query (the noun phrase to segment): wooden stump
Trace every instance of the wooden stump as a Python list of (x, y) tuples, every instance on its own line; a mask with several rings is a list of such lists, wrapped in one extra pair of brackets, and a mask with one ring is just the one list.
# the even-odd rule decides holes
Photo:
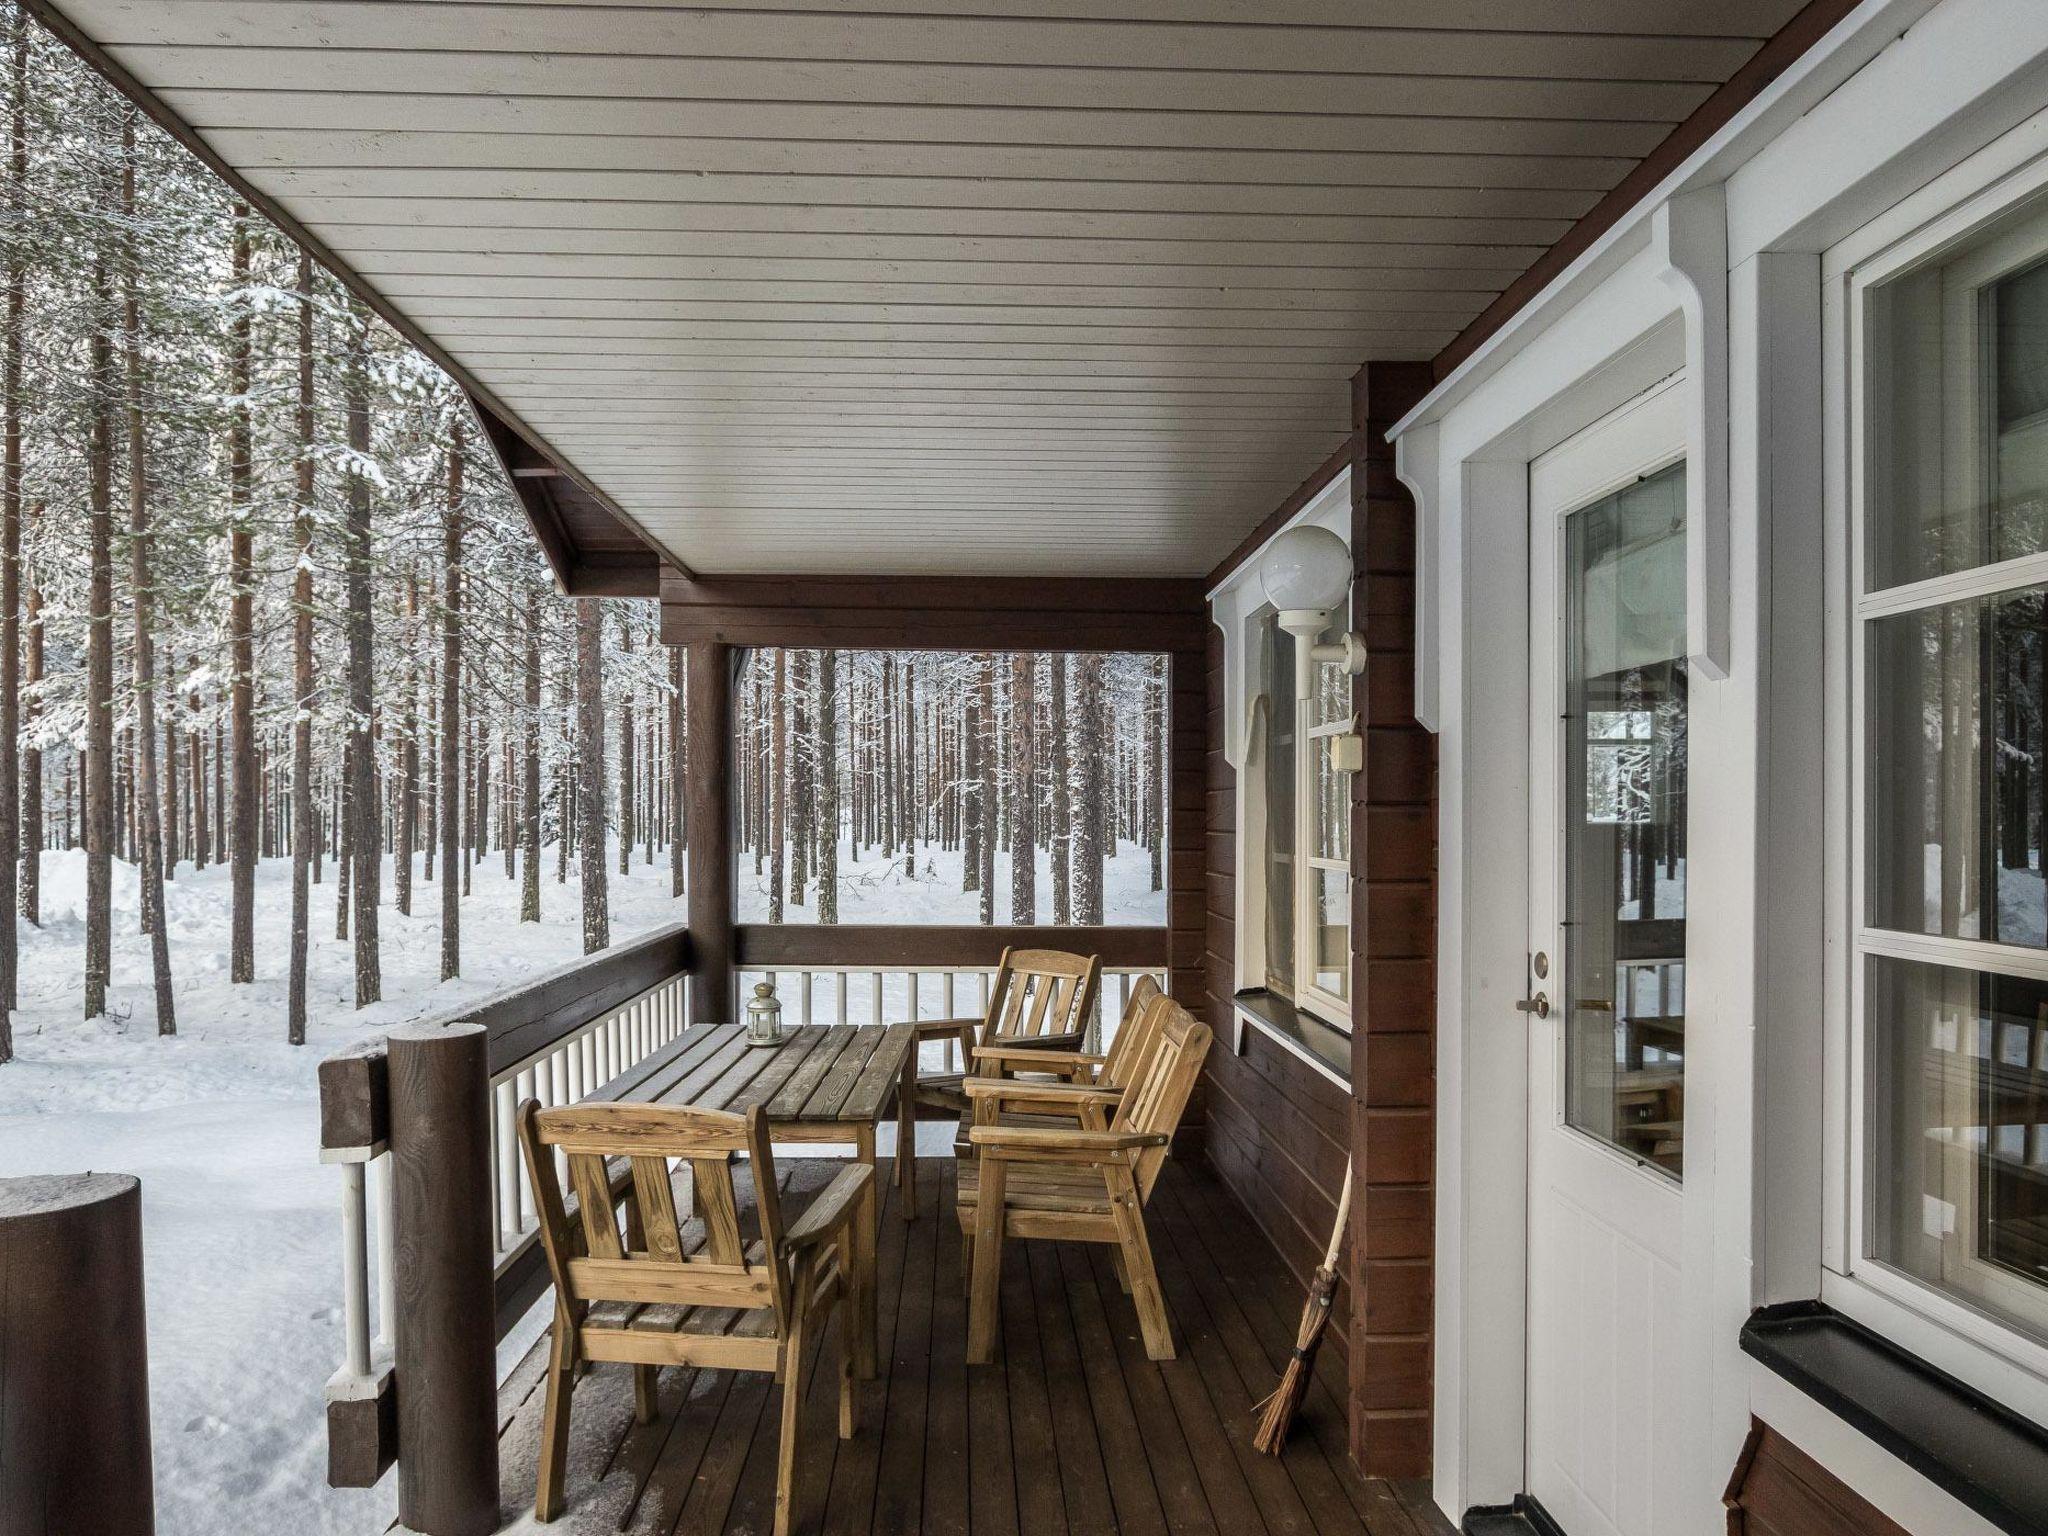
[(499, 1525), (492, 1184), (490, 1159), (487, 1031), (479, 1024), (401, 1027), (387, 1037), (394, 1200), (396, 1316), (394, 1360), (399, 1423), (399, 1516), (401, 1524), (426, 1536), (485, 1536)]
[(102, 1173), (0, 1180), (0, 1435), (0, 1536), (40, 1536), (61, 1532), (90, 1532), (97, 1536), (150, 1536), (154, 1523), (139, 1182), (132, 1176)]

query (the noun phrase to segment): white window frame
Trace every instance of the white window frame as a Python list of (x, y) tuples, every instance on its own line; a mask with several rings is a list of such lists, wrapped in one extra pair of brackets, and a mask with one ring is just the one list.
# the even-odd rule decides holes
[[(2036, 554), (1870, 592), (1866, 531), (1871, 463), (1868, 424), (1877, 377), (1867, 346), (1870, 291), (1971, 241), (2048, 188), (2048, 157), (1992, 177), (1971, 196), (1952, 195), (1946, 208), (1930, 209), (1924, 196), (1909, 200), (1827, 253), (1823, 264), (1824, 420), (1828, 429), (1829, 589), (1828, 729), (1830, 816), (1827, 929), (1833, 954), (1825, 975), (1827, 1160), (1822, 1251), (1822, 1299), (2037, 1421), (2048, 1424), (2048, 1342), (1871, 1255), (1871, 1103), (1863, 1017), (1866, 958), (1877, 956), (2007, 974), (2048, 982), (2048, 950), (1874, 928), (1866, 920), (1866, 626), (1874, 618), (2048, 581), (2048, 554)], [(2048, 198), (2033, 233), (2041, 253), (2048, 254)], [(2010, 233), (1993, 248), (2012, 257)]]
[[(1259, 583), (1259, 551), (1210, 595), (1214, 618), (1226, 638), (1226, 704), (1225, 749), (1237, 773), (1236, 837), (1239, 851), (1236, 985), (1239, 990), (1271, 989), (1265, 932), (1266, 882), (1265, 733), (1259, 727), (1264, 684), (1264, 625), (1273, 612)], [(1314, 858), (1314, 754), (1318, 740), (1357, 730), (1355, 711), (1326, 724), (1314, 724), (1315, 701), (1265, 700), (1268, 721), (1282, 708), (1294, 711), (1295, 851), (1291, 870), (1294, 889), (1294, 984), (1288, 1002), (1348, 1035), (1352, 1018), (1349, 1000), (1314, 985), (1316, 938), (1312, 899), (1313, 880), (1319, 871), (1335, 869), (1346, 875), (1348, 904), (1351, 861)], [(1273, 536), (1298, 526), (1325, 526), (1349, 541), (1350, 477), (1342, 471)], [(1347, 906), (1347, 985), (1358, 936), (1349, 923)], [(1294, 639), (1281, 631), (1278, 641), (1292, 645)]]

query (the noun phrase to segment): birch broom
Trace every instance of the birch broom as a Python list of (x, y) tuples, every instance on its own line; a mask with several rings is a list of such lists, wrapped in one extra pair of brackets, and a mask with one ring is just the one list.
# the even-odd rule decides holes
[(1332, 1233), (1323, 1261), (1313, 1275), (1292, 1352), (1276, 1390), (1258, 1405), (1260, 1419), (1254, 1438), (1255, 1449), (1269, 1455), (1281, 1455), (1294, 1417), (1306, 1395), (1312, 1375), (1314, 1358), (1329, 1321), (1338, 1277), (1336, 1267), (1346, 1230), (1352, 1189), (1352, 1170), (1348, 1162)]

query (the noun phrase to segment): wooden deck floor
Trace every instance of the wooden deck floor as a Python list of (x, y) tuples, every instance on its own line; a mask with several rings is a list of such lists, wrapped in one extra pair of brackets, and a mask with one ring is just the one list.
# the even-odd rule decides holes
[[(1152, 1201), (1151, 1230), (1181, 1358), (1161, 1366), (1145, 1359), (1132, 1311), (1100, 1246), (1010, 1243), (1002, 1296), (1002, 1351), (992, 1367), (964, 1365), (964, 1298), (949, 1158), (920, 1162), (918, 1220), (900, 1221), (893, 1187), (882, 1217), (880, 1379), (865, 1385), (858, 1437), (842, 1444), (834, 1437), (831, 1370), (806, 1370), (799, 1529), (835, 1536), (1041, 1536), (1212, 1532), (1219, 1536), (1436, 1536), (1450, 1531), (1420, 1488), (1359, 1478), (1344, 1455), (1340, 1361), (1325, 1349), (1317, 1383), (1286, 1457), (1274, 1461), (1251, 1451), (1252, 1404), (1271, 1387), (1290, 1344), (1301, 1295), (1243, 1209), (1204, 1166), (1170, 1163)], [(577, 1388), (565, 1515), (553, 1526), (535, 1525), (530, 1505), (540, 1406), (538, 1352), (518, 1368), (505, 1388), (501, 1463), (509, 1528), (532, 1532), (745, 1533), (771, 1529), (778, 1390), (765, 1376), (671, 1370), (662, 1377), (658, 1420), (634, 1424), (628, 1372), (599, 1366)], [(813, 1359), (836, 1359), (836, 1336)]]

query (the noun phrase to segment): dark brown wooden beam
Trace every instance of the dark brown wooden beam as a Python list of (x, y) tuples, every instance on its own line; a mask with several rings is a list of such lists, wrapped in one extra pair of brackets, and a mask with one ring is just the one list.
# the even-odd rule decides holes
[(732, 980), (734, 949), (733, 910), (736, 896), (731, 791), (734, 655), (725, 644), (698, 640), (688, 645), (685, 658), (686, 680), (685, 808), (688, 840), (688, 920), (695, 955), (690, 984), (691, 1017), (700, 1023), (734, 1019)]
[(963, 969), (994, 967), (1005, 948), (1047, 948), (1100, 956), (1103, 966), (1166, 969), (1170, 959), (1168, 930), (1162, 927), (1060, 926), (739, 924), (734, 930), (735, 965), (741, 970), (775, 966), (854, 967), (880, 969), (941, 965)]
[(9, 1536), (76, 1531), (108, 1536), (149, 1536), (154, 1529), (140, 1184), (132, 1175), (99, 1173), (0, 1180), (0, 1530)]
[(399, 1522), (424, 1536), (488, 1536), (499, 1524), (491, 1144), (486, 1029), (474, 1024), (404, 1026), (389, 1035), (397, 1308), (394, 1353), (399, 1423)]

